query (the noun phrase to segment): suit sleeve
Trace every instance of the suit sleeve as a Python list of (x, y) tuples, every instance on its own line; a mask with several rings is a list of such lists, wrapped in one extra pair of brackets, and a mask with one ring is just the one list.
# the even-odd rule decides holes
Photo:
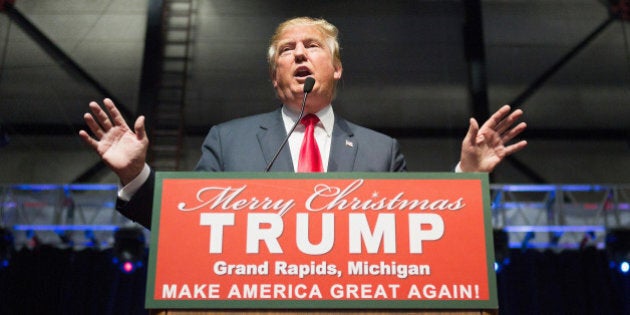
[(220, 128), (217, 126), (213, 126), (210, 130), (203, 143), (201, 149), (201, 156), (195, 168), (196, 171), (201, 171), (218, 172), (224, 170), (224, 165), (220, 162), (221, 158), (222, 146), (220, 134)]
[(126, 217), (140, 224), (149, 230), (151, 226), (153, 203), (153, 198), (155, 187), (155, 173), (152, 169), (151, 173), (146, 181), (127, 203), (121, 199), (117, 199), (116, 204), (116, 210), (118, 211)]
[[(149, 229), (151, 227), (153, 204), (153, 197), (155, 189), (155, 172), (151, 169), (151, 174), (146, 181), (127, 203), (119, 198), (116, 202), (116, 209), (126, 217), (136, 222)], [(195, 169), (197, 171), (222, 171), (223, 167), (220, 162), (221, 147), (220, 134), (220, 128), (214, 126), (209, 132), (202, 146), (202, 155)]]
[(395, 172), (406, 172), (407, 170), (406, 160), (400, 150), (400, 146), (397, 140), (396, 139), (392, 139), (392, 143), (391, 150), (392, 154), (391, 158), (391, 162), (390, 171)]

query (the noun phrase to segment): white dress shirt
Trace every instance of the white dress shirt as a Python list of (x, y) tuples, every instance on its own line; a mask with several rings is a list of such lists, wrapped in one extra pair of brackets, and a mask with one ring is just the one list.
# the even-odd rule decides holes
[[(328, 161), (330, 153), (331, 142), (331, 138), (334, 125), (334, 113), (331, 105), (329, 105), (316, 113), (320, 121), (317, 124), (315, 128), (314, 134), (320, 153), (324, 170), (327, 171), (328, 167)], [(297, 173), (299, 156), (305, 130), (305, 126), (303, 124), (299, 123), (294, 131), (289, 138), (288, 143), (290, 150), (294, 168)], [(283, 106), (282, 111), (282, 116), (287, 134), (298, 119), (299, 114), (290, 110), (287, 106)]]

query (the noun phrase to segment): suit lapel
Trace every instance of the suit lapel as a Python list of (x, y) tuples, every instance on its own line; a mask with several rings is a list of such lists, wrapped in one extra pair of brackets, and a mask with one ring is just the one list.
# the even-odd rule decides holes
[(357, 153), (358, 145), (359, 145), (354, 138), (354, 134), (350, 129), (346, 121), (342, 118), (336, 116), (332, 134), (331, 145), (328, 168), (328, 172), (349, 172), (354, 170), (354, 166)]
[[(260, 124), (260, 129), (257, 135), (258, 141), (267, 165), (272, 160), (277, 151), (280, 147), (283, 141), (286, 136), (286, 132), (282, 118), (281, 109), (279, 109), (264, 116)], [(285, 145), (270, 170), (271, 171), (276, 171), (293, 172), (294, 170), (293, 163), (291, 158), (289, 146)]]

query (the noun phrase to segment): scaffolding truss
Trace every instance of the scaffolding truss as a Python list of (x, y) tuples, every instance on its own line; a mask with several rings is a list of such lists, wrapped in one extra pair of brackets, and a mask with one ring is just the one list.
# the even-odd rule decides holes
[(630, 228), (630, 185), (491, 185), (492, 213), (492, 222), (495, 229), (507, 231), (509, 238), (509, 246), (513, 248), (582, 248), (589, 246), (604, 247), (606, 232), (613, 228)]
[(34, 247), (44, 244), (60, 247), (84, 248), (88, 247), (109, 248), (114, 244), (114, 232), (121, 227), (131, 226), (135, 224), (117, 212), (115, 206), (118, 186), (108, 184), (75, 184), (63, 185), (22, 184), (0, 186), (0, 226), (13, 230), (15, 247)]
[[(586, 246), (604, 247), (606, 232), (612, 228), (630, 228), (630, 185), (491, 185), (490, 190), (492, 223), (494, 229), (503, 230), (508, 233), (510, 247), (549, 249), (582, 248)], [(118, 186), (105, 184), (32, 185), (0, 185), (0, 226), (13, 231), (16, 247), (31, 247), (43, 244), (64, 247), (94, 247), (107, 248), (113, 245), (115, 231), (121, 227), (135, 226), (136, 224), (119, 214), (115, 209)], [(145, 230), (147, 241), (150, 233)]]

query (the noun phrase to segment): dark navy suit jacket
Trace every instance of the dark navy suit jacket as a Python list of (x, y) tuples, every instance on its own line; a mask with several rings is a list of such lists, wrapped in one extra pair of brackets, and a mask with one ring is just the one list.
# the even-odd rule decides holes
[[(195, 170), (213, 172), (263, 172), (286, 137), (286, 130), (282, 119), (281, 108), (271, 112), (233, 120), (212, 127), (202, 145), (202, 155)], [(398, 142), (391, 137), (349, 122), (335, 114), (328, 166), (328, 172), (393, 172), (406, 170), (406, 161), (400, 152)], [(154, 184), (154, 172), (129, 202), (117, 201), (117, 208), (122, 214), (146, 227), (150, 227)], [(285, 146), (269, 171), (278, 172), (295, 172), (289, 148)]]

